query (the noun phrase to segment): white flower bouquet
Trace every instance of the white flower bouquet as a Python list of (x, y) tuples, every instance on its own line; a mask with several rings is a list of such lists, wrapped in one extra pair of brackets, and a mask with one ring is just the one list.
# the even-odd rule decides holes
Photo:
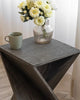
[(39, 26), (43, 26), (45, 23), (46, 19), (51, 17), (53, 13), (53, 9), (54, 11), (56, 7), (54, 3), (53, 5), (50, 1), (51, 0), (28, 0), (21, 2), (18, 7), (20, 10), (20, 12), (18, 12), (22, 15), (20, 17), (23, 22), (29, 21), (30, 20), (34, 20), (34, 23)]

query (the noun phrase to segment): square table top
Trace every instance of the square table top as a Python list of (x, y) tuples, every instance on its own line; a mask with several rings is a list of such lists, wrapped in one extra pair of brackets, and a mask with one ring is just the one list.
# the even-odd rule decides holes
[(61, 59), (77, 54), (79, 54), (80, 52), (79, 50), (68, 45), (53, 39), (52, 40), (49, 44), (45, 44), (39, 45), (41, 44), (37, 44), (34, 42), (34, 38), (30, 37), (32, 38), (25, 39), (23, 40), (23, 44), (21, 49), (17, 50), (11, 50), (9, 44), (1, 46), (0, 49), (0, 51), (6, 53), (11, 56), (13, 56), (17, 58), (22, 60), (23, 61), (24, 61), (29, 64), (36, 67), (39, 66), (55, 61)]

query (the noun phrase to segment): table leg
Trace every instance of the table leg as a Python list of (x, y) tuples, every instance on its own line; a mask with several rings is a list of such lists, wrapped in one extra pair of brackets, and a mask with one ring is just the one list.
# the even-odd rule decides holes
[[(53, 98), (50, 98), (50, 96), (46, 96), (34, 85), (36, 84), (33, 84), (31, 80), (27, 77), (28, 76), (24, 74), (23, 71), (20, 70), (16, 64), (17, 63), (13, 63), (13, 61), (10, 57), (9, 59), (9, 56), (2, 54), (2, 57), (5, 67), (6, 70), (11, 84), (13, 91), (15, 95), (15, 98), (13, 95), (12, 100), (15, 100), (16, 97), (16, 100), (58, 100), (54, 93), (53, 94)], [(55, 70), (55, 74), (54, 75), (53, 80), (48, 83), (51, 87), (52, 89), (56, 87), (57, 83), (59, 82), (66, 72), (75, 59), (78, 55), (75, 55), (70, 57), (66, 59), (64, 60), (66, 61), (61, 60), (63, 61), (60, 61), (61, 67), (57, 70)], [(54, 65), (58, 66), (56, 64), (52, 64)]]
[(77, 53), (76, 55), (74, 55), (69, 57), (63, 58), (65, 59), (58, 60), (49, 64), (44, 65), (37, 68), (40, 73), (48, 84), (51, 88), (51, 89), (55, 90), (54, 89), (62, 78), (70, 67), (75, 60), (78, 55)]
[(11, 99), (12, 100), (16, 100), (15, 96), (13, 95)]
[[(16, 100), (51, 100), (51, 99), (45, 96), (44, 95), (32, 82), (26, 75), (25, 77), (25, 74), (19, 69), (18, 68), (16, 65), (17, 64), (12, 63), (14, 62), (10, 60), (9, 57), (2, 55), (3, 63), (4, 61), (5, 68), (7, 72), (7, 74), (9, 78), (13, 91), (15, 95), (15, 97), (13, 96), (11, 100), (15, 100), (16, 97)], [(58, 100), (56, 96), (55, 96), (53, 100)]]

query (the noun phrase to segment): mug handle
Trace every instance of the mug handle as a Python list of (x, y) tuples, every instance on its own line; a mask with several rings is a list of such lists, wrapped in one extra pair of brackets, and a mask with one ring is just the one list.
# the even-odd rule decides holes
[[(5, 36), (5, 41), (8, 42), (9, 42), (9, 36)], [(7, 40), (7, 38), (8, 38), (8, 39)]]

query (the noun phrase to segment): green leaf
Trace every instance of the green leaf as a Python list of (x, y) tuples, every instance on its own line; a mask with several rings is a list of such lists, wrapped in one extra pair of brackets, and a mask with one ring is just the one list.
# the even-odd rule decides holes
[(19, 12), (19, 14), (24, 15), (24, 12)]

